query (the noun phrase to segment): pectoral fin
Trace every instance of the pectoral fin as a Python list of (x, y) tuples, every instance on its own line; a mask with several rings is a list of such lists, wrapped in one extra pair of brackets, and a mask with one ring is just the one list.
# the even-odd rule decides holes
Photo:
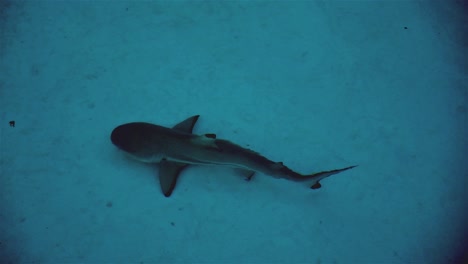
[(161, 189), (163, 193), (166, 197), (169, 197), (174, 189), (176, 185), (177, 179), (179, 175), (179, 174), (188, 164), (170, 161), (164, 160), (160, 161), (159, 178)]

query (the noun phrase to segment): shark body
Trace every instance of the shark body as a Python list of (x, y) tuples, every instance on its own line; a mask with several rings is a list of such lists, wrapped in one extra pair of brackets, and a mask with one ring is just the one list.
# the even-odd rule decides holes
[(215, 134), (196, 135), (192, 133), (193, 128), (200, 115), (195, 115), (183, 121), (172, 128), (141, 122), (129, 123), (118, 126), (111, 132), (111, 140), (114, 145), (139, 161), (150, 163), (159, 163), (159, 179), (162, 192), (167, 198), (171, 195), (176, 185), (177, 179), (181, 171), (190, 164), (205, 165), (217, 165), (228, 166), (240, 169), (249, 181), (256, 171), (271, 176), (298, 182), (307, 182), (313, 190), (321, 187), (320, 181), (327, 177), (350, 169), (356, 166), (310, 174), (301, 174), (290, 169), (281, 162), (274, 162), (256, 152), (242, 147), (227, 140), (217, 139)]

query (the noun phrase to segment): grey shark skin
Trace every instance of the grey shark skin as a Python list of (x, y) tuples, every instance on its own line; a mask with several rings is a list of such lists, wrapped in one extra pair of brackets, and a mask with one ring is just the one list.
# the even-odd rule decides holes
[(168, 198), (174, 190), (179, 173), (189, 164), (208, 165), (223, 165), (241, 169), (249, 181), (255, 172), (260, 172), (278, 178), (282, 178), (293, 181), (310, 183), (313, 190), (321, 187), (320, 181), (330, 176), (350, 169), (356, 166), (304, 175), (291, 170), (281, 162), (274, 162), (251, 150), (244, 148), (229, 141), (216, 138), (215, 134), (196, 135), (192, 134), (192, 130), (200, 115), (195, 115), (178, 124), (172, 128), (141, 122), (129, 123), (118, 126), (111, 132), (111, 140), (114, 145), (139, 161), (150, 163), (160, 163), (159, 179), (162, 192)]

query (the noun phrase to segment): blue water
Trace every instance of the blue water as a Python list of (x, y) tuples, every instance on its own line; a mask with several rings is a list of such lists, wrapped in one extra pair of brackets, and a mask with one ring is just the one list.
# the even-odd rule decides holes
[[(460, 1), (176, 1), (4, 1), (0, 2), (0, 263), (461, 263), (468, 238), (467, 159), (468, 59), (466, 6)], [(171, 126), (195, 114), (201, 115), (193, 133), (212, 133), (254, 150), (299, 172), (308, 173), (359, 164), (358, 168), (324, 179), (322, 189), (313, 191), (301, 184), (257, 174), (250, 183), (245, 181), (229, 168), (191, 166), (184, 170), (171, 198), (164, 197), (159, 189), (157, 165), (134, 162), (112, 145), (109, 136), (114, 127), (127, 122), (141, 121)]]

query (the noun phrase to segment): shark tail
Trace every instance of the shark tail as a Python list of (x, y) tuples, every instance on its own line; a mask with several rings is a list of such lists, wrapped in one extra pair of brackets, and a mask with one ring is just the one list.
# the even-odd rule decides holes
[(311, 187), (309, 188), (313, 189), (317, 189), (321, 188), (322, 185), (320, 183), (321, 180), (335, 174), (357, 167), (357, 165), (353, 166), (350, 166), (345, 168), (332, 170), (328, 171), (324, 171), (308, 175), (305, 175), (305, 178), (310, 179), (313, 181)]

